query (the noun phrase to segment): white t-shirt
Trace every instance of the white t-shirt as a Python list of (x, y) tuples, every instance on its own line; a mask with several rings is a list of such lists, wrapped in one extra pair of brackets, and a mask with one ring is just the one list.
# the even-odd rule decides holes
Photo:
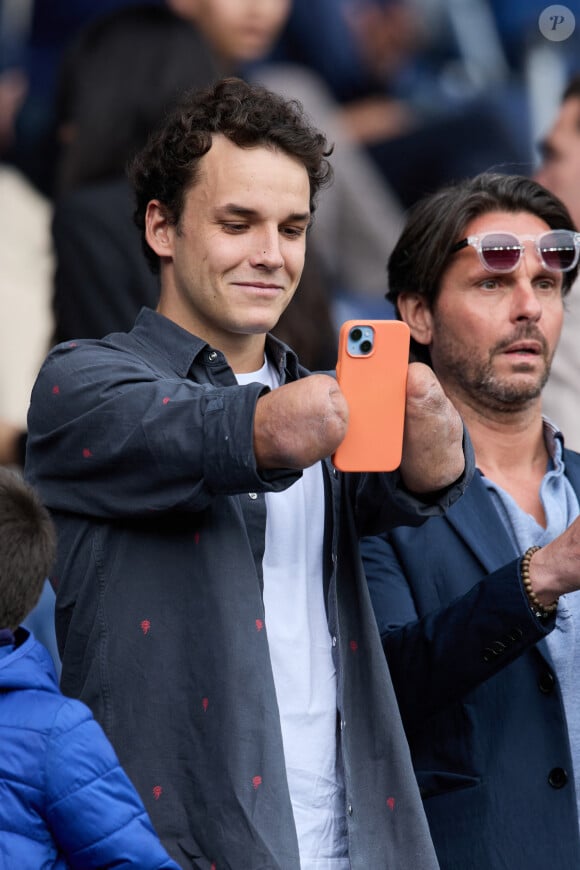
[[(337, 749), (336, 673), (333, 662), (323, 591), (324, 490), (321, 462), (303, 471), (301, 479), (282, 492), (266, 494), (267, 517), (265, 550), (263, 565), (266, 627), (280, 717), (288, 782), (299, 844), (302, 870), (348, 870), (344, 784)], [(236, 375), (239, 384), (261, 382), (272, 388), (280, 385), (274, 366), (266, 362), (260, 371)]]

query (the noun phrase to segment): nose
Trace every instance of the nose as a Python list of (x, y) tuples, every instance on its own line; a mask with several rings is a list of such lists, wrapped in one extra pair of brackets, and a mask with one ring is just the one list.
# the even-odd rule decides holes
[(265, 269), (270, 271), (282, 268), (284, 264), (284, 260), (280, 245), (280, 239), (277, 226), (275, 229), (266, 229), (258, 235), (255, 241), (256, 246), (255, 251), (251, 258), (251, 265), (255, 267)]
[(512, 296), (512, 320), (530, 320), (537, 321), (542, 316), (542, 303), (534, 287), (533, 279), (538, 267), (537, 261), (533, 262), (536, 256), (535, 252), (526, 250), (518, 268), (514, 274), (514, 284)]

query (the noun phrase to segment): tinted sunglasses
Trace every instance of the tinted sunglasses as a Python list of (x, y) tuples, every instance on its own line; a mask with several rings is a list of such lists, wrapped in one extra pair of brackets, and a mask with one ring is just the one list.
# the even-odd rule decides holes
[(454, 245), (451, 254), (471, 245), (477, 252), (480, 260), (485, 269), (494, 272), (510, 272), (516, 270), (524, 251), (523, 241), (533, 241), (536, 252), (544, 268), (553, 272), (564, 272), (572, 270), (577, 264), (580, 256), (580, 233), (569, 230), (553, 230), (535, 236), (529, 235), (518, 235), (508, 232), (490, 232), (480, 235), (469, 236)]

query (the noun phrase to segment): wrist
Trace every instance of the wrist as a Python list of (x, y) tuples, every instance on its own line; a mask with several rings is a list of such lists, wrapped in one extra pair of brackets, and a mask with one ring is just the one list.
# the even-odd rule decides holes
[(527, 597), (531, 610), (537, 618), (546, 619), (555, 614), (558, 604), (558, 598), (547, 603), (541, 601), (536, 593), (530, 573), (530, 567), (533, 556), (541, 549), (539, 546), (533, 546), (528, 548), (522, 557), (520, 565), (520, 575), (523, 587)]

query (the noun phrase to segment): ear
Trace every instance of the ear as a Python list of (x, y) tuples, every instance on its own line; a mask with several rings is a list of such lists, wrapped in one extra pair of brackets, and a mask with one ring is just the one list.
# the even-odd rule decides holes
[(166, 258), (172, 256), (173, 250), (173, 242), (174, 228), (169, 222), (166, 215), (166, 211), (158, 200), (153, 200), (148, 203), (145, 218), (145, 233), (146, 239), (149, 245), (160, 258)]
[(402, 320), (407, 323), (410, 328), (413, 339), (418, 343), (424, 345), (430, 345), (432, 337), (432, 315), (425, 296), (415, 292), (402, 292), (397, 299), (397, 306)]

